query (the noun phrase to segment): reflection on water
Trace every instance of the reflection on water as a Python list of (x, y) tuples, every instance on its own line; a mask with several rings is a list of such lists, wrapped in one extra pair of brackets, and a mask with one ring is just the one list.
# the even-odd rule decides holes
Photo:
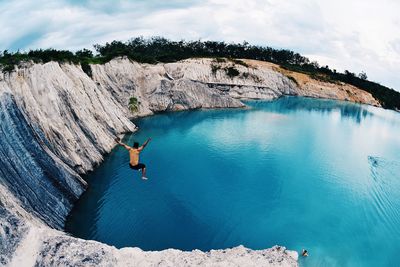
[(293, 97), (286, 97), (278, 100), (275, 105), (269, 105), (269, 103), (264, 101), (255, 101), (250, 104), (256, 108), (267, 108), (268, 110), (275, 111), (280, 113), (284, 113), (297, 112), (300, 110), (305, 110), (310, 112), (314, 112), (329, 113), (333, 111), (339, 111), (341, 118), (349, 118), (354, 120), (355, 122), (360, 123), (364, 119), (370, 116), (373, 116), (373, 113), (369, 110), (373, 107), (365, 106), (367, 105), (350, 104), (346, 102), (324, 99), (303, 98), (299, 98), (295, 101), (293, 101)]
[(126, 150), (120, 147), (114, 149), (101, 166), (87, 177), (90, 187), (77, 204), (67, 222), (67, 230), (78, 237), (98, 240), (118, 247), (138, 246), (146, 250), (159, 250), (172, 247), (186, 250), (199, 249), (206, 250), (236, 246), (242, 244), (255, 250), (280, 244), (294, 250), (309, 249), (310, 257), (299, 260), (302, 266), (396, 266), (400, 242), (400, 168), (398, 158), (400, 154), (400, 117), (398, 113), (372, 107), (328, 100), (288, 97), (271, 102), (251, 101), (248, 109), (212, 110), (161, 114), (138, 120), (140, 131), (125, 138), (125, 142), (144, 141), (149, 135), (154, 139), (143, 153), (142, 160), (148, 167), (149, 180), (144, 182), (128, 166), (129, 159)]

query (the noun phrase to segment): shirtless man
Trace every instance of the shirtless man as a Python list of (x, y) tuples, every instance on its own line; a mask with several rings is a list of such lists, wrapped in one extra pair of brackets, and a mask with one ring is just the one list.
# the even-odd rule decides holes
[(120, 145), (125, 147), (129, 152), (130, 158), (130, 162), (129, 164), (131, 169), (137, 170), (141, 170), (142, 172), (142, 178), (143, 180), (147, 180), (146, 173), (146, 168), (145, 164), (141, 163), (139, 163), (139, 155), (141, 151), (145, 148), (151, 139), (149, 137), (147, 141), (143, 143), (143, 145), (139, 147), (139, 143), (138, 142), (134, 142), (133, 147), (131, 147), (121, 142), (120, 138), (116, 138), (115, 141)]

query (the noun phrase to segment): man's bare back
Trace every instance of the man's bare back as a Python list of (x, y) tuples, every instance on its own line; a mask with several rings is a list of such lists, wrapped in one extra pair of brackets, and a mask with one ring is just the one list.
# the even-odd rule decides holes
[(141, 151), (138, 149), (132, 148), (129, 150), (130, 160), (130, 164), (133, 165), (133, 166), (138, 164), (139, 162), (139, 155)]

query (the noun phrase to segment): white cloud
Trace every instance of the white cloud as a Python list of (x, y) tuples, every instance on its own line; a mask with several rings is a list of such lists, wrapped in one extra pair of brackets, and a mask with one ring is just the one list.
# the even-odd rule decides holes
[(161, 1), (154, 0), (144, 1), (129, 1), (125, 0), (113, 1), (80, 1), (74, 0), (54, 1), (46, 0), (30, 1), (26, 0), (12, 1), (0, 1), (0, 49), (21, 49), (54, 47), (74, 50), (117, 39), (125, 40), (138, 35), (150, 36), (159, 35), (174, 39), (209, 39), (241, 42), (246, 40), (253, 44), (266, 45), (282, 48), (288, 48), (320, 61), (321, 65), (327, 65), (342, 71), (346, 69), (356, 72), (366, 71), (369, 77), (386, 85), (400, 89), (400, 80), (397, 76), (400, 72), (400, 39), (397, 33), (400, 25), (400, 18), (397, 14), (400, 4), (397, 0), (366, 1), (356, 0), (349, 1), (299, 0), (286, 1), (276, 0), (223, 0), (185, 1), (181, 0)]

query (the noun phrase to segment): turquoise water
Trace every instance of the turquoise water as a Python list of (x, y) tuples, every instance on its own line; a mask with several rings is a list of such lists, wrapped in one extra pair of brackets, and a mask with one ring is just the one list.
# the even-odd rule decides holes
[(283, 98), (273, 102), (248, 102), (250, 109), (215, 110), (169, 113), (137, 120), (140, 131), (123, 139), (130, 144), (137, 140), (142, 142), (148, 137), (154, 138), (142, 154), (141, 161), (148, 165), (148, 181), (142, 181), (139, 174), (128, 167), (128, 152), (121, 147), (115, 148), (100, 167), (86, 177), (91, 186), (76, 205), (68, 220), (66, 229), (77, 237), (101, 241), (117, 247), (138, 246), (145, 250), (159, 250), (169, 248), (206, 250), (231, 247), (242, 244), (249, 248), (260, 249), (279, 244), (294, 250), (308, 249), (310, 257), (299, 260), (302, 266), (397, 266), (400, 245), (400, 113), (366, 106), (334, 101), (302, 98)]

